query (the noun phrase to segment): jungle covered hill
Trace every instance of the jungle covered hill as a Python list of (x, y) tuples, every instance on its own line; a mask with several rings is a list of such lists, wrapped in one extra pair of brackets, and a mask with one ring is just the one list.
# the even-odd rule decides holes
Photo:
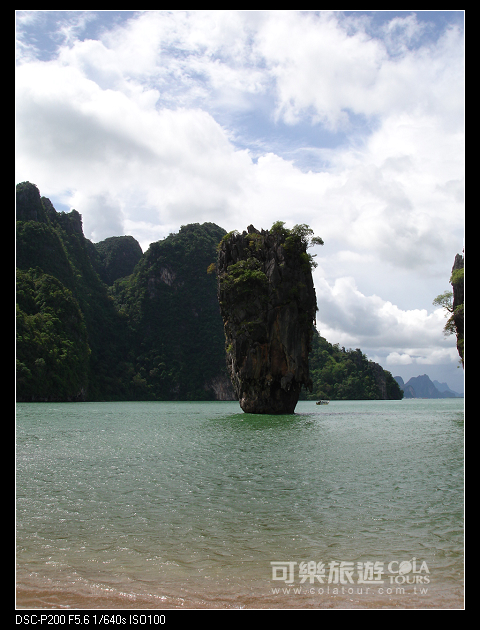
[(321, 399), (336, 400), (398, 400), (403, 398), (403, 391), (390, 372), (382, 368), (379, 364), (369, 360), (365, 354), (358, 348), (354, 350), (341, 347), (337, 344), (332, 345), (315, 330), (312, 341), (312, 350), (309, 357), (310, 374), (313, 384), (313, 393), (302, 393), (301, 399), (317, 400)]
[[(206, 270), (217, 260), (217, 246), (227, 231), (212, 223), (183, 225), (178, 232), (152, 244), (144, 254), (132, 236), (111, 237), (95, 244), (84, 237), (81, 216), (75, 209), (68, 213), (57, 212), (48, 198), (42, 197), (35, 184), (24, 182), (17, 185), (16, 218), (17, 313), (16, 317), (17, 401), (181, 400), (233, 400), (234, 394), (226, 371), (224, 330), (217, 297), (216, 278)], [(360, 350), (346, 350), (332, 345), (314, 330), (309, 373), (313, 381), (313, 391), (307, 398), (350, 399), (400, 399), (403, 393), (391, 374), (365, 357)]]

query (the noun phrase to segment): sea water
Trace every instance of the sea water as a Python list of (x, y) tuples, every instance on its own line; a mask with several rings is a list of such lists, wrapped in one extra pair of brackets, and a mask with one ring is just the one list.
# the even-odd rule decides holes
[(294, 415), (276, 416), (243, 414), (237, 402), (172, 402), (34, 403), (17, 405), (16, 452), (17, 608), (119, 608), (138, 609), (203, 608), (463, 608), (463, 399), (333, 402), (318, 407), (314, 402), (299, 402)]

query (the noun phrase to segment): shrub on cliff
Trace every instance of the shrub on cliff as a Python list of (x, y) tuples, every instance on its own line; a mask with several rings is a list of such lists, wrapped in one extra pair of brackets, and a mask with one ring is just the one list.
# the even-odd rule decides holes
[[(242, 409), (249, 413), (293, 413), (302, 386), (310, 387), (308, 356), (311, 346), (312, 327), (316, 312), (316, 300), (311, 271), (314, 259), (305, 250), (312, 244), (313, 232), (307, 225), (299, 225), (290, 230), (285, 227), (283, 222), (276, 222), (270, 231), (258, 231), (251, 224), (244, 233), (232, 232), (223, 238), (218, 249), (217, 272), (218, 296), (225, 329), (227, 362), (231, 380)], [(324, 241), (315, 239), (318, 244)]]

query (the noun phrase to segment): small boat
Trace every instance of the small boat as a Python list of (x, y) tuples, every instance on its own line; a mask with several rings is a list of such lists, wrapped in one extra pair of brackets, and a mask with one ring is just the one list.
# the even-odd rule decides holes
[(329, 401), (327, 400), (321, 400), (317, 402), (316, 401), (316, 405), (324, 405), (329, 404)]

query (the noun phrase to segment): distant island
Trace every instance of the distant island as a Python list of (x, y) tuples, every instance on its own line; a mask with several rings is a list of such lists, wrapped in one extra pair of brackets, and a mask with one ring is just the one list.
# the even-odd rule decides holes
[(463, 398), (463, 394), (458, 393), (450, 389), (446, 383), (441, 383), (436, 380), (432, 381), (426, 374), (419, 376), (410, 378), (405, 384), (401, 376), (396, 376), (394, 377), (404, 394), (404, 398), (426, 398), (430, 399), (449, 398)]
[[(192, 400), (235, 400), (236, 396), (226, 366), (227, 345), (218, 301), (216, 276), (206, 271), (216, 264), (219, 244), (226, 235), (226, 230), (212, 223), (181, 225), (179, 232), (151, 244), (145, 253), (133, 236), (115, 236), (96, 244), (84, 237), (80, 212), (57, 212), (49, 199), (42, 197), (34, 183), (23, 182), (17, 185), (16, 272), (17, 287), (16, 354), (17, 368), (16, 397), (19, 402), (49, 401)], [(402, 399), (404, 393), (390, 372), (368, 359), (360, 349), (346, 349), (330, 343), (313, 326), (309, 358), (309, 388), (300, 390), (299, 399), (360, 400)]]

